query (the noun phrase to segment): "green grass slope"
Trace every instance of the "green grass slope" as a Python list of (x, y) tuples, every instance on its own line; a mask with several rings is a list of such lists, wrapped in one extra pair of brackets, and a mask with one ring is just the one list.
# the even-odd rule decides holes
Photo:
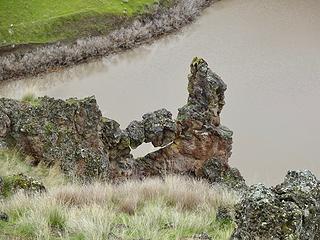
[(60, 40), (73, 39), (82, 36), (94, 35), (107, 32), (116, 27), (119, 20), (145, 12), (148, 6), (158, 2), (158, 0), (57, 0), (53, 1), (49, 0), (28, 0), (30, 1), (18, 0), (11, 1), (5, 0), (0, 0), (0, 47), (13, 44), (46, 43)]

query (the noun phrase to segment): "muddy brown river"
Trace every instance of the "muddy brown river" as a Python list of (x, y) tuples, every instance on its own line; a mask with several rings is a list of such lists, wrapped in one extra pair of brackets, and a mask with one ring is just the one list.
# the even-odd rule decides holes
[[(197, 22), (184, 29), (178, 34), (164, 38), (151, 45), (142, 47), (122, 54), (72, 68), (40, 77), (8, 82), (0, 84), (0, 96), (18, 98), (29, 92), (39, 95), (49, 95), (57, 98), (80, 97), (95, 95), (104, 115), (120, 122), (123, 128), (132, 120), (141, 118), (141, 114), (164, 107), (176, 114), (178, 108), (186, 103), (188, 66), (194, 56), (200, 56), (206, 59), (213, 70), (219, 74), (228, 85), (225, 108), (222, 113), (222, 123), (234, 131), (233, 155), (230, 160), (231, 165), (238, 167), (249, 183), (263, 182), (267, 184), (279, 183), (288, 169), (310, 169), (320, 177), (320, 0), (224, 0), (215, 4), (204, 12)], [(152, 149), (147, 145), (135, 151), (136, 156)]]

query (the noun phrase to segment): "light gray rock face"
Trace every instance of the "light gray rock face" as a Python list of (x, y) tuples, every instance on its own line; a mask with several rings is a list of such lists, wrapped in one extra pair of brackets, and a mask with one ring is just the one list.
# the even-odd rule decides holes
[(233, 239), (284, 239), (315, 240), (320, 239), (320, 183), (310, 171), (289, 171), (285, 178), (284, 182), (272, 188), (268, 188), (263, 185), (255, 185), (251, 186), (241, 201), (236, 207), (236, 218), (237, 228), (233, 235)]

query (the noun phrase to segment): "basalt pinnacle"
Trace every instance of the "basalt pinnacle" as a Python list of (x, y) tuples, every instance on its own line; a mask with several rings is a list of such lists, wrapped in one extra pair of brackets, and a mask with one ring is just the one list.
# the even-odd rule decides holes
[[(4, 142), (9, 146), (17, 146), (25, 153), (34, 158), (34, 165), (43, 162), (49, 165), (59, 164), (64, 172), (87, 179), (101, 177), (116, 181), (132, 178), (141, 178), (172, 173), (186, 174), (198, 177), (204, 177), (216, 181), (226, 175), (229, 179), (244, 182), (239, 173), (228, 166), (228, 159), (231, 155), (232, 143), (232, 132), (220, 124), (220, 114), (225, 103), (224, 94), (227, 88), (221, 78), (210, 70), (206, 61), (200, 58), (194, 58), (191, 64), (188, 79), (188, 97), (187, 104), (179, 109), (178, 118), (174, 120), (171, 113), (164, 108), (144, 115), (140, 121), (132, 121), (125, 130), (120, 129), (120, 125), (115, 121), (102, 116), (94, 97), (82, 99), (57, 100), (47, 97), (36, 98), (32, 101), (18, 101), (4, 98), (0, 99), (0, 142)], [(136, 148), (143, 143), (151, 143), (156, 147), (162, 147), (161, 149), (138, 159), (134, 159), (131, 154), (131, 149)], [(219, 172), (219, 178), (213, 177), (217, 171)], [(212, 164), (216, 161), (220, 164)], [(219, 166), (220, 170), (214, 169)]]

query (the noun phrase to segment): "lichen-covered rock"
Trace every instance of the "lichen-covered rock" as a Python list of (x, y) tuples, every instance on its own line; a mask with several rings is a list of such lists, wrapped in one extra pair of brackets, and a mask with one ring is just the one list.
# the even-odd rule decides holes
[(145, 139), (145, 135), (143, 123), (138, 121), (132, 121), (126, 129), (126, 133), (127, 133), (130, 140), (130, 144), (131, 148), (135, 149), (136, 148), (143, 143), (144, 143)]
[(195, 234), (192, 239), (193, 240), (212, 240), (212, 239), (207, 233), (203, 232), (204, 233)]
[(57, 100), (47, 97), (42, 97), (30, 102), (22, 102), (8, 99), (0, 98), (0, 109), (9, 117), (11, 124), (11, 130), (6, 137), (7, 142), (16, 146), (28, 155), (34, 158), (34, 163), (44, 162), (48, 165), (59, 164), (64, 172), (70, 175), (75, 175), (87, 178), (99, 176), (105, 174), (108, 166), (108, 157), (104, 150), (104, 146), (100, 138), (101, 118), (101, 113), (97, 105), (96, 101), (93, 97), (82, 100), (71, 99), (67, 100)]
[(228, 87), (226, 85), (218, 75), (212, 72), (207, 63), (201, 58), (195, 57), (191, 64), (191, 73), (189, 76), (189, 80), (188, 89), (189, 95), (187, 105), (179, 109), (178, 120), (183, 121), (192, 121), (201, 122), (202, 124), (213, 125), (217, 126), (220, 125), (220, 120), (219, 116), (225, 103), (224, 98), (224, 93)]
[(227, 207), (221, 206), (217, 209), (216, 216), (216, 221), (217, 221), (221, 223), (232, 223), (234, 220), (234, 213), (232, 209), (231, 209)]
[(102, 121), (101, 137), (105, 147), (109, 155), (110, 160), (112, 160), (124, 158), (132, 158), (132, 155), (130, 153), (131, 150), (130, 145), (130, 139), (127, 132), (121, 130), (120, 128), (120, 124), (114, 120), (106, 118), (103, 118)]
[(46, 191), (46, 189), (44, 185), (40, 182), (34, 179), (23, 174), (19, 174), (17, 175), (13, 175), (4, 177), (3, 180), (3, 184), (0, 192), (0, 196), (7, 197), (18, 191), (22, 190), (26, 193), (28, 194), (35, 193), (41, 193)]
[(303, 171), (289, 171), (286, 176), (284, 182), (274, 187), (273, 190), (281, 201), (291, 201), (295, 203), (303, 212), (303, 222), (302, 226), (303, 228), (300, 235), (300, 239), (320, 239), (320, 182), (310, 171), (307, 170)]
[(232, 144), (232, 131), (225, 127), (220, 125), (220, 121), (219, 116), (224, 104), (224, 93), (226, 86), (219, 76), (213, 73), (203, 59), (195, 58), (191, 64), (191, 72), (189, 76), (189, 84), (188, 89), (189, 95), (188, 100), (186, 105), (180, 109), (176, 123), (177, 125), (177, 132), (173, 141), (165, 147), (142, 158), (136, 160), (135, 165), (136, 174), (141, 176), (150, 176), (168, 173), (174, 173), (185, 174), (200, 177), (207, 177), (204, 173), (203, 168), (206, 162), (213, 159), (218, 159), (226, 165), (231, 154)]
[(227, 186), (240, 191), (246, 189), (246, 186), (244, 178), (241, 175), (238, 169), (230, 167), (226, 162), (219, 159), (210, 159), (204, 163), (202, 170), (203, 171), (203, 175), (207, 180), (208, 178), (209, 182)]
[[(214, 73), (210, 69), (204, 59), (196, 58), (192, 61), (188, 87), (189, 96), (187, 104), (180, 109), (177, 120), (172, 119), (172, 115), (167, 109), (162, 109), (143, 115), (142, 120), (131, 122), (125, 130), (121, 130), (119, 124), (114, 120), (102, 117), (94, 97), (86, 98), (82, 100), (75, 99), (59, 100), (47, 97), (35, 98), (29, 97), (21, 101), (0, 98), (0, 142), (4, 141), (9, 146), (16, 146), (34, 159), (34, 165), (42, 162), (48, 165), (59, 164), (62, 170), (69, 175), (76, 176), (90, 180), (94, 177), (102, 177), (114, 181), (118, 181), (130, 178), (140, 178), (175, 173), (207, 178), (212, 182), (226, 181), (231, 186), (237, 186), (235, 181), (243, 182), (238, 171), (228, 167), (228, 159), (231, 155), (232, 143), (232, 131), (220, 124), (220, 113), (224, 105), (224, 93), (226, 89), (225, 83)], [(143, 143), (151, 143), (156, 147), (162, 148), (139, 159), (134, 159), (130, 151)]]
[(172, 113), (165, 109), (162, 109), (142, 115), (143, 121), (132, 121), (126, 129), (125, 131), (130, 139), (130, 145), (133, 149), (137, 147), (143, 143), (152, 143), (156, 147), (162, 147), (168, 144), (174, 140), (176, 136), (177, 131), (177, 127), (175, 122), (172, 118)]
[(154, 112), (143, 115), (143, 121), (142, 121), (144, 128), (145, 138), (145, 142), (147, 143), (151, 142), (155, 147), (162, 147), (168, 144), (174, 140), (176, 136), (177, 131), (177, 127), (175, 121), (172, 120), (172, 113), (165, 109), (161, 109)]
[(237, 228), (233, 235), (233, 239), (286, 239), (315, 240), (320, 239), (320, 183), (310, 171), (289, 171), (283, 183), (273, 188), (268, 188), (260, 184), (251, 186), (241, 201), (236, 207), (236, 218)]

